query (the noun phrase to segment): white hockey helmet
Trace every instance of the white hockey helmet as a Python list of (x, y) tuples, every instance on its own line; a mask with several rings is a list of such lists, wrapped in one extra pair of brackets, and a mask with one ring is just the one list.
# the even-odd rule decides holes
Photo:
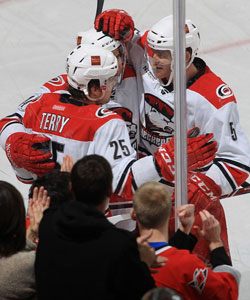
[(69, 85), (78, 90), (83, 91), (86, 97), (90, 100), (96, 100), (89, 96), (90, 89), (89, 88), (89, 82), (94, 79), (99, 80), (99, 84), (102, 91), (102, 97), (104, 97), (106, 90), (111, 90), (117, 82), (118, 78), (117, 74), (118, 68), (117, 60), (114, 54), (109, 50), (94, 46), (85, 44), (86, 45), (79, 45), (68, 55), (66, 63), (67, 78)]
[[(171, 14), (170, 16), (165, 17), (155, 24), (148, 33), (147, 38), (147, 42), (149, 46), (153, 49), (158, 50), (170, 50), (173, 59), (174, 43), (173, 17)], [(190, 66), (198, 52), (199, 47), (200, 43), (200, 35), (197, 28), (190, 19), (185, 21), (186, 41), (186, 48), (192, 48), (191, 58), (189, 63), (187, 67)]]
[(121, 66), (119, 61), (118, 60), (119, 78), (119, 82), (121, 82), (124, 73), (126, 61), (126, 49), (123, 43), (113, 38), (95, 30), (96, 29), (92, 28), (86, 31), (80, 32), (79, 31), (77, 38), (77, 45), (82, 44), (88, 44), (96, 46), (113, 51), (117, 49), (119, 52), (115, 55), (118, 55), (116, 59), (121, 59)]
[(101, 47), (109, 50), (112, 51), (120, 47), (121, 46), (121, 42), (112, 38), (112, 37), (106, 35), (101, 32), (96, 31), (94, 28), (92, 28), (88, 30), (83, 32), (79, 32), (77, 38), (77, 45), (82, 44), (89, 44)]

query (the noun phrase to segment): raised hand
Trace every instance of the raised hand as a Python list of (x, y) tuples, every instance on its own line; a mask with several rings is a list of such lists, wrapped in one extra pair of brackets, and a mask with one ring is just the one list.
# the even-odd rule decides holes
[(209, 246), (211, 251), (218, 247), (224, 246), (223, 245), (220, 235), (221, 233), (221, 229), (219, 221), (211, 214), (206, 210), (203, 210), (199, 212), (202, 222), (202, 229), (198, 226), (194, 226), (195, 229), (197, 234), (201, 237), (205, 239), (209, 242)]
[(134, 34), (134, 23), (132, 18), (126, 11), (117, 9), (113, 9), (111, 10), (107, 10), (98, 15), (95, 21), (95, 29), (98, 31), (103, 31), (103, 33), (123, 42), (127, 42), (127, 41), (131, 40)]
[(193, 204), (187, 204), (180, 206), (177, 210), (177, 214), (181, 224), (180, 229), (182, 231), (187, 234), (189, 234), (191, 230), (195, 220), (195, 214), (194, 216), (195, 208)]
[(73, 160), (71, 156), (67, 155), (64, 157), (63, 158), (63, 163), (62, 163), (60, 171), (63, 172), (68, 172), (70, 173), (73, 167)]
[(29, 200), (28, 208), (27, 212), (30, 220), (30, 225), (27, 231), (27, 236), (30, 240), (35, 241), (38, 237), (38, 231), (41, 220), (43, 216), (43, 213), (45, 209), (49, 208), (50, 202), (50, 197), (47, 196), (47, 190), (45, 190), (43, 186), (38, 189), (38, 187), (35, 187), (33, 191), (32, 199), (31, 197)]

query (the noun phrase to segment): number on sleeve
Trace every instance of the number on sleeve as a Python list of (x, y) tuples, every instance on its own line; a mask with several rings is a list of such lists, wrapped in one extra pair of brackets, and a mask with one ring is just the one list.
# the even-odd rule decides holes
[(110, 143), (110, 147), (114, 147), (114, 158), (115, 160), (120, 158), (123, 156), (121, 155), (128, 156), (130, 155), (130, 152), (128, 147), (125, 143), (125, 140), (121, 139), (122, 140), (115, 141), (111, 141)]
[(233, 122), (230, 122), (229, 124), (230, 126), (231, 136), (234, 141), (238, 140), (237, 139), (237, 136), (236, 131), (234, 127)]

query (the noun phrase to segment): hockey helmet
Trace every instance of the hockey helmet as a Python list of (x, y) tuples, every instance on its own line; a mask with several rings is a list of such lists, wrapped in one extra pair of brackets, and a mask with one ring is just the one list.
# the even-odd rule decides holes
[(117, 74), (118, 68), (117, 60), (114, 54), (109, 50), (94, 46), (85, 44), (86, 45), (79, 45), (68, 55), (66, 63), (67, 78), (69, 85), (78, 90), (83, 91), (86, 97), (90, 100), (97, 100), (89, 97), (90, 91), (89, 84), (91, 80), (99, 80), (99, 85), (102, 91), (102, 97), (104, 97), (106, 89), (111, 91), (115, 84), (117, 84), (118, 78)]
[(93, 28), (83, 32), (79, 32), (77, 38), (77, 44), (88, 44), (97, 46), (108, 50), (113, 51), (118, 60), (118, 69), (119, 81), (120, 83), (124, 73), (126, 61), (126, 49), (123, 43), (109, 36), (97, 31)]
[[(173, 16), (172, 15), (165, 17), (158, 22), (154, 25), (152, 27), (148, 34), (147, 38), (147, 42), (149, 46), (153, 49), (158, 50), (170, 50), (173, 59), (174, 43), (173, 20)], [(187, 67), (192, 63), (196, 55), (197, 55), (200, 43), (200, 35), (197, 28), (190, 19), (185, 21), (186, 43), (186, 48), (192, 48), (191, 58), (189, 63)]]

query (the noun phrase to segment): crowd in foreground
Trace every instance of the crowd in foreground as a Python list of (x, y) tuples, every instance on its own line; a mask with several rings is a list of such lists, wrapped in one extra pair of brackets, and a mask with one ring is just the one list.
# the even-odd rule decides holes
[(197, 255), (191, 253), (196, 241), (195, 236), (190, 233), (194, 220), (194, 207), (191, 203), (180, 207), (178, 213), (181, 226), (170, 240), (168, 234), (168, 225), (172, 207), (170, 196), (162, 184), (154, 182), (145, 183), (134, 194), (131, 216), (137, 223), (137, 231), (131, 232), (115, 227), (104, 214), (112, 192), (112, 183), (113, 177), (111, 167), (106, 159), (97, 155), (88, 155), (74, 164), (69, 156), (65, 157), (62, 167), (63, 171), (55, 170), (38, 179), (31, 185), (28, 209), (29, 222), (26, 221), (26, 215), (22, 196), (14, 186), (4, 181), (0, 181), (0, 299), (7, 299), (145, 299), (238, 299), (240, 274), (231, 264), (220, 237), (220, 224), (207, 210), (201, 211), (202, 228), (196, 227), (197, 234), (206, 240), (210, 249), (210, 266), (206, 265)]

